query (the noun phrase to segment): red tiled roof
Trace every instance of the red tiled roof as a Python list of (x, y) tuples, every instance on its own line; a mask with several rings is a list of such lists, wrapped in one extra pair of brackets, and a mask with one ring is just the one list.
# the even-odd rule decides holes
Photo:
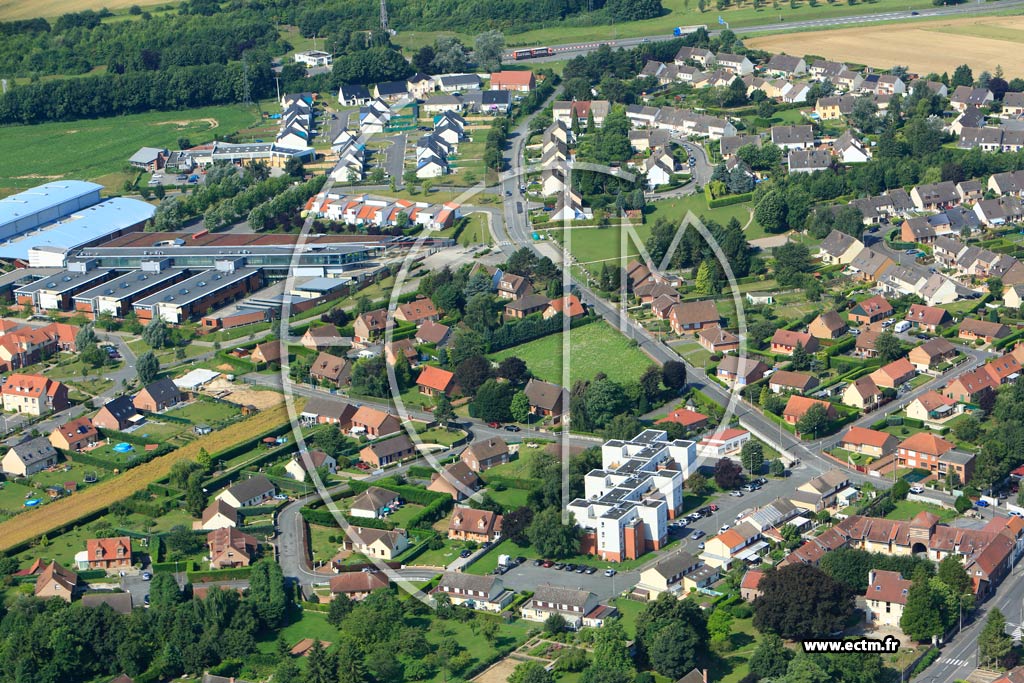
[(912, 435), (900, 443), (899, 447), (903, 449), (935, 456), (941, 455), (953, 449), (954, 444), (933, 434), (925, 432), (919, 432)]
[(850, 428), (842, 438), (842, 442), (877, 447), (883, 447), (888, 439), (892, 438), (892, 434), (857, 426)]
[(428, 365), (424, 367), (417, 379), (416, 384), (436, 391), (444, 392), (448, 390), (452, 383), (454, 375), (452, 372)]

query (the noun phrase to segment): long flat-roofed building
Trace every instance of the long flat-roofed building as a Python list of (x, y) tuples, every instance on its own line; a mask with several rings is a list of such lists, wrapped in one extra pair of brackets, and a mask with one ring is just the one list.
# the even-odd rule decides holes
[(262, 271), (258, 268), (238, 267), (235, 261), (224, 260), (217, 263), (218, 269), (202, 272), (133, 303), (133, 308), (140, 321), (147, 321), (157, 317), (171, 323), (179, 323), (202, 316), (209, 310), (219, 308), (232, 301), (239, 299), (263, 286), (264, 280)]
[(31, 306), (38, 310), (71, 310), (74, 295), (96, 286), (116, 276), (117, 272), (109, 269), (97, 268), (94, 261), (77, 261), (69, 264), (67, 269), (53, 276), (44, 278), (23, 286), (15, 290), (15, 298), (18, 304)]
[(138, 301), (186, 279), (189, 275), (189, 270), (166, 267), (170, 260), (165, 259), (161, 261), (147, 261), (142, 263), (142, 268), (121, 275), (98, 286), (73, 296), (75, 310), (95, 317), (100, 314), (106, 313), (116, 317), (122, 317), (132, 310), (133, 302)]
[(674, 519), (683, 510), (683, 483), (696, 466), (696, 443), (686, 440), (670, 440), (664, 431), (648, 429), (628, 441), (612, 440), (602, 445), (602, 469), (594, 469), (585, 476), (585, 497), (574, 500), (568, 506), (578, 525), (585, 530), (581, 551), (597, 555), (608, 562), (633, 559), (647, 552), (659, 549), (666, 542), (669, 520)]
[(155, 214), (155, 206), (142, 201), (128, 198), (117, 198), (101, 201), (100, 193), (102, 186), (94, 183), (69, 180), (48, 183), (0, 200), (0, 258), (18, 259), (37, 267), (64, 267), (69, 250), (97, 243), (138, 229)]

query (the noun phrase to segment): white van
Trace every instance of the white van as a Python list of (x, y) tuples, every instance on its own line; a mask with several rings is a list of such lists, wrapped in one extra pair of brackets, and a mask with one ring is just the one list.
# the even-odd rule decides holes
[(901, 333), (907, 331), (911, 326), (911, 322), (904, 320), (896, 323), (894, 328), (894, 332)]

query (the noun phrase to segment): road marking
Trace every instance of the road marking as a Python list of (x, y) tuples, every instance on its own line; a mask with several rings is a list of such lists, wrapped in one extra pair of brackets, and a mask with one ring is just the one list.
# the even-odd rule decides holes
[(968, 665), (968, 660), (964, 659), (950, 658), (938, 659), (939, 663), (958, 667), (962, 667)]

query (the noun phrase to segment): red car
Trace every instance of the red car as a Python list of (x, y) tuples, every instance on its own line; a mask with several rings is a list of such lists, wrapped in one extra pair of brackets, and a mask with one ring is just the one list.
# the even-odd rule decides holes
[(501, 426), (499, 422), (493, 421), (487, 423), (489, 427), (494, 428), (499, 428)]
[(718, 506), (714, 504), (710, 504), (712, 505), (709, 505), (709, 509), (713, 512), (717, 511), (718, 510)]

